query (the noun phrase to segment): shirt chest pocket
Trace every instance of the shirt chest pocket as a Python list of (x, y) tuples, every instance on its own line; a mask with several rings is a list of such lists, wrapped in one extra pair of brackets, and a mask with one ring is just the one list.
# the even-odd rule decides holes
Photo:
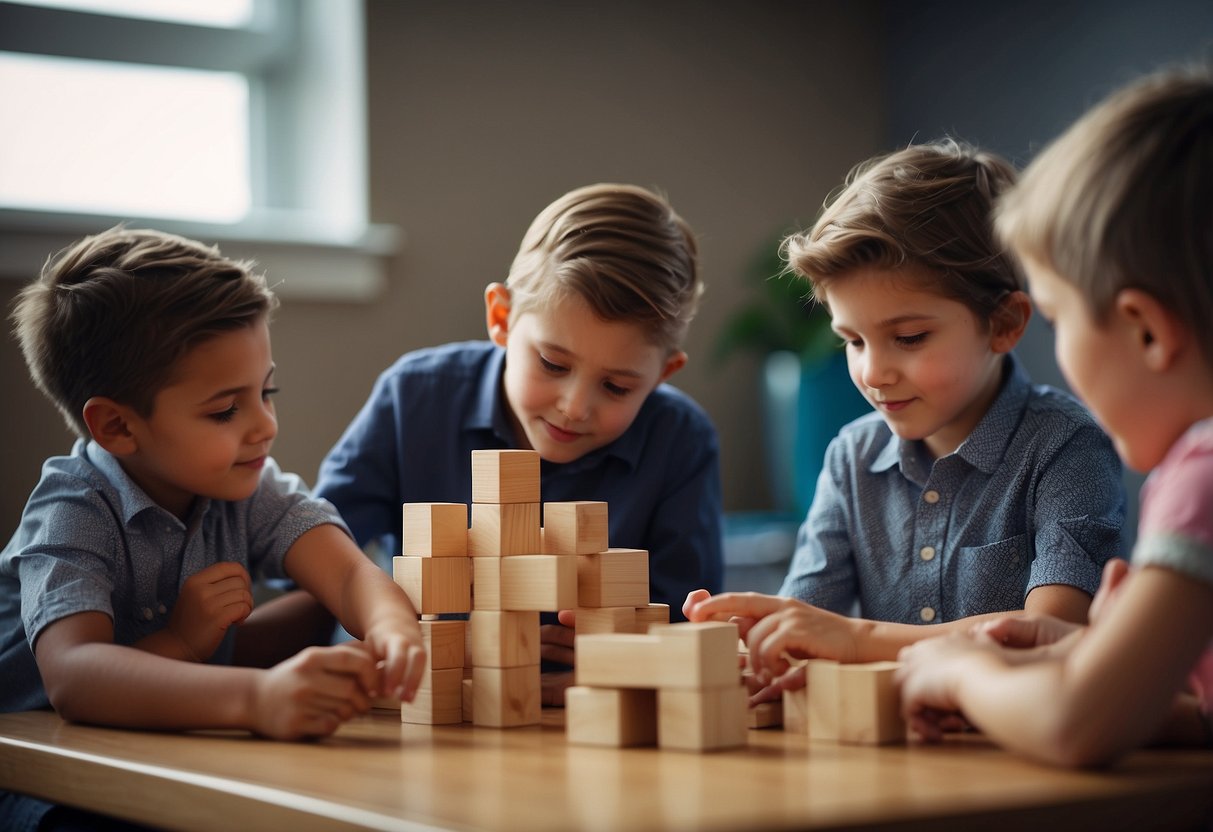
[(1022, 608), (1029, 564), (1031, 558), (1030, 539), (1027, 534), (1021, 534), (997, 542), (979, 546), (960, 548), (957, 566), (957, 584), (959, 589), (957, 604), (959, 617)]

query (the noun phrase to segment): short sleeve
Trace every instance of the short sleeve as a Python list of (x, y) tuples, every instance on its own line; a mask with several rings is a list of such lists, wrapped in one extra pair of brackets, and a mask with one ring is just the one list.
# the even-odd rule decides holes
[(1207, 426), (1202, 430), (1194, 429), (1184, 436), (1150, 478), (1143, 489), (1139, 537), (1133, 553), (1133, 563), (1138, 566), (1164, 566), (1206, 583), (1213, 584), (1213, 433)]
[(349, 530), (332, 504), (325, 500), (312, 497), (301, 479), (296, 475), (282, 472), (271, 458), (263, 470), (258, 490), (249, 501), (248, 508), (249, 558), (251, 567), (264, 577), (273, 578), (285, 577), (284, 562), (286, 553), (299, 537), (317, 525), (334, 524), (349, 534)]

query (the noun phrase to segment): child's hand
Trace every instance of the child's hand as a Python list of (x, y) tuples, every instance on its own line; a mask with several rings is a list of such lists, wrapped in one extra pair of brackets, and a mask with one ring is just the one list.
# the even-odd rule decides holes
[(961, 634), (926, 639), (903, 649), (897, 655), (901, 666), (895, 673), (899, 685), (903, 712), (911, 729), (929, 742), (939, 741), (946, 730), (964, 724), (955, 717), (962, 716), (958, 695), (959, 686), (965, 675), (974, 671), (974, 662), (982, 657), (998, 655), (1002, 649), (991, 639)]
[(312, 647), (264, 672), (258, 672), (251, 703), (251, 728), (257, 733), (273, 739), (290, 740), (329, 735), (353, 716), (369, 710), (377, 678), (375, 658), (366, 647), (354, 641), (332, 647)]
[[(557, 613), (559, 624), (544, 624), (540, 628), (541, 659), (572, 666), (575, 661), (574, 641), (575, 637), (575, 610), (562, 610)], [(560, 691), (560, 702), (563, 703), (563, 691)]]
[(420, 628), (414, 619), (406, 618), (374, 625), (365, 633), (364, 644), (381, 667), (378, 683), (372, 686), (371, 692), (405, 701), (412, 701), (421, 682), (426, 662), (426, 653)]
[(228, 628), (243, 621), (252, 612), (253, 604), (250, 576), (242, 565), (232, 562), (220, 562), (207, 567), (186, 579), (170, 616), (168, 629), (182, 643), (193, 660), (201, 662), (210, 658), (221, 643)]
[[(845, 662), (855, 660), (856, 644), (849, 619), (796, 600), (753, 593), (726, 593), (692, 603), (688, 596), (689, 619), (693, 621), (728, 620), (735, 622), (750, 651), (749, 663), (759, 683), (766, 686), (782, 678), (791, 668), (788, 658), (826, 658)], [(793, 678), (788, 680), (789, 689), (795, 685)]]
[(1041, 647), (1057, 643), (1077, 632), (1086, 629), (1081, 625), (1048, 615), (1033, 613), (1022, 613), (979, 623), (973, 627), (973, 635), (987, 637), (1006, 647), (1021, 649)]

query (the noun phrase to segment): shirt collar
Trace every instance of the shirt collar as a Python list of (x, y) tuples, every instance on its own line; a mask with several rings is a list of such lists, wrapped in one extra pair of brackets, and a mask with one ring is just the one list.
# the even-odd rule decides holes
[[(506, 350), (496, 346), (486, 361), (473, 399), (462, 424), (466, 431), (489, 431), (508, 448), (515, 448), (517, 444), (512, 425), (508, 416), (508, 405), (505, 399), (502, 381), (505, 368)], [(604, 457), (609, 455), (620, 459), (634, 470), (638, 465), (652, 418), (653, 395), (649, 396), (630, 428), (621, 436), (607, 446), (595, 450), (572, 462), (561, 465), (562, 470), (573, 473), (583, 468), (593, 468)]]
[[(117, 458), (91, 439), (84, 448), (84, 454), (116, 492), (121, 509), (123, 525), (127, 525), (139, 514), (148, 510), (154, 510), (171, 519), (181, 527), (186, 527), (176, 516), (152, 500), (146, 493), (129, 475), (121, 465)], [(210, 498), (197, 498), (191, 513), (191, 519), (199, 517), (204, 514), (210, 504)]]
[[(984, 473), (993, 473), (1001, 462), (1016, 426), (1020, 421), (1030, 393), (1031, 383), (1024, 368), (1015, 355), (1009, 353), (1004, 360), (1004, 380), (1000, 392), (988, 410), (971, 433), (955, 452), (957, 456)], [(871, 464), (869, 470), (874, 473), (885, 472), (897, 464), (908, 478), (918, 465), (920, 440), (903, 441), (893, 434)]]

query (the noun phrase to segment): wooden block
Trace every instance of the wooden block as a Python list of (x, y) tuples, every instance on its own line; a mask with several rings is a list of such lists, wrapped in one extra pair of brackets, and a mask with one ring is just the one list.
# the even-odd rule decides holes
[(474, 610), (471, 615), (470, 628), (476, 667), (510, 667), (538, 665), (540, 661), (539, 612), (512, 612)]
[(842, 743), (881, 744), (904, 742), (906, 735), (906, 726), (901, 713), (900, 700), (893, 676), (899, 664), (893, 661), (841, 665), (837, 670), (839, 697), (839, 715), (838, 738)]
[(501, 605), (503, 610), (515, 610), (556, 611), (575, 608), (578, 600), (577, 577), (577, 561), (570, 556), (548, 555), (519, 555), (501, 559)]
[(583, 501), (551, 502), (543, 504), (544, 553), (551, 554), (577, 555), (598, 553), (608, 548), (608, 506), (607, 502)]
[(783, 706), (780, 700), (770, 700), (749, 708), (747, 713), (748, 719), (747, 724), (750, 729), (757, 729), (782, 726), (783, 722)]
[(635, 608), (636, 620), (635, 633), (646, 633), (652, 624), (670, 624), (670, 613), (668, 604), (650, 603), (646, 606), (639, 606)]
[(576, 684), (600, 687), (697, 689), (736, 686), (740, 678), (735, 649), (738, 628), (732, 623), (706, 622), (673, 624), (655, 628), (648, 634), (614, 634), (580, 635), (575, 638), (576, 664)]
[(401, 721), (409, 723), (432, 724), (454, 724), (462, 721), (462, 668), (426, 670), (413, 702), (401, 702)]
[(472, 601), (473, 610), (501, 610), (501, 565), (504, 559), (480, 557), (470, 559), (473, 572)]
[(508, 727), (538, 724), (540, 720), (541, 698), (539, 664), (533, 666), (504, 668), (475, 667), (473, 673), (473, 719), (475, 726)]
[(450, 503), (402, 503), (402, 555), (415, 556), (453, 557), (466, 556), (468, 551), (468, 510), (466, 504)]
[(473, 557), (492, 557), (539, 554), (540, 548), (540, 506), (538, 502), (529, 503), (488, 504), (474, 503), (471, 510), (471, 528), (468, 533), (468, 554)]
[(402, 702), (394, 697), (378, 697), (372, 697), (372, 709), (379, 710), (400, 711)]
[(473, 450), (471, 454), (473, 503), (540, 503), (540, 458), (537, 452), (530, 450)]
[(783, 725), (786, 732), (808, 736), (808, 704), (807, 691), (804, 686), (793, 690), (782, 690), (782, 701)]
[(738, 747), (747, 744), (746, 714), (747, 694), (744, 686), (737, 684), (732, 686), (699, 690), (675, 690), (663, 689), (657, 692), (658, 724), (658, 744), (660, 748), (701, 751)]
[(807, 662), (805, 672), (807, 696), (807, 731), (810, 738), (816, 740), (835, 740), (839, 739), (840, 697), (838, 673), (839, 663), (835, 661), (815, 659)]
[(575, 629), (577, 635), (590, 635), (600, 633), (637, 633), (637, 610), (627, 605), (622, 607), (580, 608), (576, 610)]
[(474, 711), (473, 706), (474, 701), (473, 684), (473, 678), (464, 678), (462, 681), (462, 722), (473, 722)]
[(617, 747), (652, 745), (657, 744), (657, 694), (656, 690), (600, 688), (573, 686), (565, 691), (565, 717), (567, 738), (569, 743)]
[[(464, 628), (464, 656), (463, 667), (470, 670), (473, 666), (472, 639), (472, 631), (469, 618), (469, 626)], [(475, 612), (475, 606), (472, 611)]]
[(578, 607), (601, 607), (624, 606), (641, 607), (649, 604), (648, 552), (644, 550), (615, 548), (592, 554), (578, 556)]
[(439, 669), (460, 668), (464, 667), (464, 651), (467, 621), (421, 621), (420, 626), (427, 654), (426, 669)]
[(469, 612), (471, 608), (471, 566), (468, 558), (450, 557), (395, 556), (393, 560), (393, 575), (395, 582), (403, 588), (419, 614), (432, 614)]

